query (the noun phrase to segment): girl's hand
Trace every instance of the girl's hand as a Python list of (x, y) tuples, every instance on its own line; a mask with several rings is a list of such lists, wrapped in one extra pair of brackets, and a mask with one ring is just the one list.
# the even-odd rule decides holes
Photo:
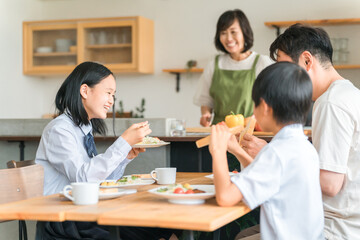
[(230, 138), (232, 135), (230, 132), (228, 127), (223, 123), (218, 123), (220, 124), (214, 125), (211, 128), (211, 132), (209, 148), (210, 153), (214, 156), (214, 154), (220, 153), (221, 154), (226, 153), (227, 149), (228, 142)]
[(142, 141), (145, 136), (150, 134), (152, 131), (149, 126), (148, 121), (143, 122), (134, 124), (131, 126), (121, 135), (125, 141), (127, 141), (131, 146)]
[(131, 160), (138, 156), (138, 155), (140, 152), (144, 152), (147, 150), (144, 148), (132, 148), (129, 153), (127, 157), (127, 159), (130, 159)]

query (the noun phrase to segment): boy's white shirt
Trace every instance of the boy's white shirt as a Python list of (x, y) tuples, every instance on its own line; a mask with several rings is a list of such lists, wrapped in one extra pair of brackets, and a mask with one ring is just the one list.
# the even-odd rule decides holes
[(243, 200), (252, 210), (261, 204), (261, 215), (260, 219), (261, 235), (261, 239), (324, 239), (323, 235), (324, 219), (319, 178), (319, 165), (317, 152), (304, 134), (302, 125), (298, 124), (286, 126), (279, 131), (269, 144), (262, 149), (252, 163), (244, 169), (238, 174), (232, 177), (231, 180), (239, 189), (244, 197)]
[(319, 154), (320, 164), (320, 168), (329, 171), (345, 174), (345, 181), (343, 186), (339, 193), (334, 197), (323, 196), (325, 216), (325, 236), (329, 239), (358, 239), (360, 235), (360, 92), (349, 80), (337, 80), (331, 84), (327, 91), (318, 98), (314, 104), (312, 126), (312, 141)]

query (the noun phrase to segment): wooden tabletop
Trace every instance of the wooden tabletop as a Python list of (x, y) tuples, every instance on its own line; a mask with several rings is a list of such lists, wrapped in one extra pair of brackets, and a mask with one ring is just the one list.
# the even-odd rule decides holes
[[(171, 204), (167, 200), (146, 191), (160, 186), (156, 184), (151, 185), (137, 186), (137, 193), (109, 200), (101, 200), (97, 205), (83, 206), (79, 206), (75, 205), (70, 201), (65, 200), (58, 194), (51, 195), (0, 205), (0, 220), (31, 220), (54, 221), (63, 221), (67, 220), (78, 221), (88, 221), (97, 222), (102, 225), (121, 226), (132, 226), (155, 227), (172, 228), (188, 230), (213, 231), (242, 216), (251, 210), (242, 202), (233, 207), (221, 207), (216, 204), (215, 198), (209, 199), (202, 205), (187, 205)], [(177, 183), (204, 184), (213, 184), (212, 179), (203, 177), (211, 173), (177, 173)]]

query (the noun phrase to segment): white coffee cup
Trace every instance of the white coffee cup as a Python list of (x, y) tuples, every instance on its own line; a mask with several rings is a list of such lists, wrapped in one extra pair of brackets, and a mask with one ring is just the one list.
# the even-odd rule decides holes
[[(174, 184), (176, 181), (176, 168), (156, 168), (155, 170), (151, 171), (151, 173), (150, 174), (152, 178), (156, 180), (158, 184)], [(155, 178), (154, 173), (156, 173), (156, 177)]]
[[(73, 182), (75, 183), (71, 183), (71, 185), (67, 185), (63, 188), (63, 192), (64, 196), (73, 201), (75, 205), (91, 205), (96, 204), (98, 203), (99, 195), (99, 184), (97, 183), (81, 182)], [(72, 190), (71, 195), (69, 194), (69, 190)]]

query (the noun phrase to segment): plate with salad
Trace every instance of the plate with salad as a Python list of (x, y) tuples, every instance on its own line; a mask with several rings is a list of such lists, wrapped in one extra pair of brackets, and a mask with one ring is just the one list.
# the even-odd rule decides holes
[(196, 204), (204, 204), (205, 200), (211, 198), (215, 196), (215, 189), (214, 185), (201, 185), (179, 184), (171, 184), (173, 185), (164, 186), (149, 190), (148, 191), (149, 193), (154, 194), (163, 198), (167, 199), (170, 203), (191, 205)]
[(136, 148), (152, 148), (164, 146), (170, 144), (169, 142), (165, 142), (156, 137), (153, 137), (147, 136), (143, 138), (142, 142), (136, 144), (131, 147)]
[(100, 188), (115, 188), (131, 186), (147, 185), (152, 184), (156, 181), (152, 179), (143, 179), (139, 176), (133, 175), (129, 176), (125, 176), (117, 180), (107, 180), (100, 182)]

